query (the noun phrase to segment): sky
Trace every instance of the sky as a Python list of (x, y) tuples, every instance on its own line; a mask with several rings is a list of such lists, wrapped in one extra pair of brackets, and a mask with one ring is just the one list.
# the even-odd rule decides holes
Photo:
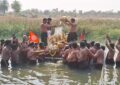
[[(120, 0), (18, 0), (22, 6), (22, 10), (30, 9), (32, 8), (36, 8), (40, 10), (47, 10), (45, 9), (51, 10), (55, 8), (58, 8), (60, 10), (65, 9), (63, 10), (70, 11), (75, 9), (77, 10), (90, 11), (88, 10), (103, 11), (111, 11), (111, 10), (115, 12), (119, 10), (120, 10)], [(11, 3), (15, 0), (8, 0), (9, 2), (10, 3)]]

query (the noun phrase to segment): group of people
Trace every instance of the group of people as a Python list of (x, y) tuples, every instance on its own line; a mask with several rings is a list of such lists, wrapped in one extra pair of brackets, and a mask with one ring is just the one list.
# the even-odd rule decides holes
[[(52, 57), (51, 53), (52, 54), (49, 49), (48, 46), (44, 45), (46, 44), (42, 42), (38, 43), (30, 42), (27, 35), (23, 35), (23, 39), (22, 42), (18, 40), (16, 36), (13, 34), (12, 38), (9, 40), (1, 40), (0, 46), (1, 62), (1, 68), (5, 69), (3, 68), (7, 69), (10, 64), (11, 64), (12, 69), (13, 68), (20, 67), (29, 66), (27, 65), (33, 66), (37, 64), (38, 63), (42, 63), (46, 61), (45, 57), (50, 57), (50, 56)], [(61, 49), (59, 49), (59, 53), (58, 51), (55, 56), (58, 56), (62, 58), (61, 54), (62, 50), (63, 47), (64, 49), (65, 43), (63, 43), (63, 45)]]
[(93, 41), (88, 44), (85, 40), (83, 41), (81, 41), (79, 46), (76, 42), (70, 43), (68, 47), (66, 48), (65, 49), (62, 56), (63, 56), (64, 60), (64, 63), (68, 65), (69, 67), (76, 68), (85, 69), (90, 67), (88, 66), (94, 65), (96, 69), (97, 68), (102, 68), (104, 61), (104, 54), (105, 46), (101, 46), (100, 43), (96, 43)]
[[(113, 43), (108, 35), (106, 37), (106, 46), (100, 45), (100, 43), (95, 43), (95, 41), (91, 41), (90, 43), (87, 43), (86, 40), (81, 41), (79, 46), (76, 42), (71, 43), (65, 48), (63, 53), (62, 56), (64, 59), (64, 63), (68, 65), (69, 67), (76, 68), (85, 69), (90, 67), (93, 66), (97, 69), (101, 69), (105, 61), (105, 64), (114, 65), (116, 64), (117, 67), (120, 67), (120, 37), (117, 41), (117, 42), (116, 46), (115, 43)], [(108, 50), (107, 56), (105, 56), (105, 50), (107, 46)], [(117, 56), (115, 60), (115, 54), (116, 52), (115, 47), (118, 51)]]
[(17, 39), (15, 35), (14, 36), (13, 34), (12, 39), (8, 40), (1, 40), (0, 50), (1, 54), (1, 68), (8, 68), (9, 64), (10, 64), (9, 61), (11, 61), (11, 65), (14, 69), (14, 67), (23, 66), (27, 64), (27, 63), (31, 64), (35, 64), (34, 60), (35, 62), (36, 58), (35, 60), (36, 57), (33, 57), (32, 53), (33, 55), (32, 51), (36, 49), (35, 48), (36, 44), (32, 43), (29, 43), (28, 38), (25, 34), (23, 37), (23, 41), (21, 42)]
[[(47, 48), (48, 41), (46, 40), (48, 40), (48, 36), (52, 35), (51, 34), (51, 28), (56, 27), (56, 26), (51, 25), (51, 24), (52, 19), (50, 18), (46, 19), (48, 18), (44, 18), (40, 28), (42, 29), (40, 31), (41, 33), (40, 39), (41, 37), (41, 43), (39, 43), (29, 42), (28, 36), (27, 35), (23, 35), (23, 41), (21, 42), (16, 38), (15, 34), (13, 34), (12, 39), (8, 40), (1, 40), (0, 48), (1, 60), (1, 67), (4, 68), (8, 68), (8, 67), (10, 63), (13, 68), (16, 67), (21, 66), (21, 67), (26, 65), (27, 64), (32, 65), (36, 65), (37, 61), (40, 62), (44, 61), (43, 56), (46, 55), (44, 56), (48, 55), (49, 57), (49, 50)], [(36, 52), (34, 51), (38, 51), (39, 50), (44, 51), (41, 53), (46, 53), (47, 54), (43, 54), (41, 58), (41, 54), (40, 55)], [(11, 61), (11, 63), (8, 62)]]
[[(75, 19), (73, 18), (72, 17), (70, 21), (66, 19), (61, 21), (69, 26), (70, 26), (70, 30), (68, 34), (67, 41), (68, 43), (63, 45), (63, 47), (61, 48), (56, 56), (58, 56), (63, 59), (63, 63), (73, 68), (78, 68), (85, 69), (91, 67), (89, 66), (93, 66), (98, 69), (101, 69), (104, 63), (104, 59), (105, 59), (105, 63), (108, 64), (114, 65), (116, 62), (117, 67), (120, 67), (120, 37), (117, 41), (116, 45), (113, 43), (108, 35), (106, 37), (106, 46), (100, 45), (100, 43), (97, 43), (94, 41), (89, 42), (89, 43), (85, 40), (80, 41), (79, 45), (76, 41), (77, 41), (77, 28), (76, 30), (77, 25)], [(8, 40), (1, 40), (0, 48), (1, 58), (1, 68), (8, 68), (8, 67), (10, 63), (13, 68), (16, 67), (22, 67), (26, 65), (32, 65), (32, 66), (37, 64), (37, 62), (42, 63), (40, 62), (45, 62), (45, 57), (50, 55), (48, 47), (48, 36), (52, 35), (51, 34), (51, 28), (56, 27), (52, 25), (51, 24), (52, 19), (50, 18), (44, 18), (42, 23), (41, 26), (41, 42), (39, 43), (29, 42), (28, 36), (27, 35), (23, 35), (23, 41), (21, 42), (17, 39), (15, 35), (12, 36), (12, 39)], [(116, 60), (114, 60), (114, 57), (116, 52), (115, 47), (118, 51), (118, 52)], [(109, 51), (108, 50), (107, 56), (105, 56), (105, 48), (107, 47)], [(11, 63), (9, 62), (10, 60), (11, 62)], [(104, 58), (106, 57), (106, 59)]]
[[(53, 25), (51, 24), (52, 20), (51, 18), (46, 19), (48, 18), (44, 18), (40, 28), (41, 34), (41, 43), (42, 41), (45, 45), (46, 47), (48, 44), (48, 38), (51, 34), (51, 32), (52, 28), (57, 27), (57, 25)], [(77, 27), (76, 20), (73, 18), (72, 18), (69, 20), (65, 18), (66, 19), (61, 19), (60, 21), (69, 26), (70, 30), (69, 28), (68, 38), (67, 36), (67, 42), (77, 41)]]

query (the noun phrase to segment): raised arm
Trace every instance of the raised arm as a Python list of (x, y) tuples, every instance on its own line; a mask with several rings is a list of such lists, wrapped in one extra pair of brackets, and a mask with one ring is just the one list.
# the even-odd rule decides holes
[(113, 51), (113, 48), (111, 47), (109, 42), (108, 41), (107, 39), (106, 41), (106, 45), (109, 50)]
[(57, 27), (56, 25), (52, 25), (46, 24), (47, 29), (48, 28), (52, 28)]
[(116, 47), (118, 51), (119, 49), (120, 51), (120, 46), (119, 48), (120, 42), (120, 37), (117, 41)]
[(110, 38), (107, 34), (106, 36), (106, 40), (105, 43), (108, 49), (113, 51), (113, 48), (109, 45), (112, 43)]
[(112, 43), (110, 38), (108, 34), (106, 36), (106, 40), (110, 43)]

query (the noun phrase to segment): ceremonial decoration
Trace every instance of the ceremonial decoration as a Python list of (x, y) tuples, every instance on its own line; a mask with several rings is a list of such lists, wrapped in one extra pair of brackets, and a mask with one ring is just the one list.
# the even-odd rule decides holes
[(39, 43), (39, 39), (38, 36), (31, 31), (30, 30), (29, 37), (29, 41), (35, 43)]

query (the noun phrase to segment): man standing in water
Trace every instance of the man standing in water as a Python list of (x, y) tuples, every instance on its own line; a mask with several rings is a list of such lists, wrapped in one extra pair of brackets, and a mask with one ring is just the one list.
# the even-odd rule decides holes
[(77, 31), (76, 26), (77, 28), (76, 20), (73, 18), (72, 17), (70, 21), (68, 20), (65, 21), (65, 25), (66, 23), (69, 27), (70, 25), (70, 30), (68, 35), (67, 42), (77, 41)]
[(106, 59), (106, 64), (111, 64), (112, 66), (115, 62), (114, 63), (114, 58), (115, 52), (114, 43), (112, 43), (109, 36), (107, 34), (106, 39), (106, 45), (109, 51), (108, 51)]
[(2, 60), (1, 58), (1, 68), (3, 68), (7, 69), (9, 65), (9, 63), (8, 62), (11, 57), (12, 48), (11, 47), (11, 41), (10, 40), (6, 40), (5, 42), (5, 46), (3, 48), (1, 56)]
[(41, 25), (41, 31), (40, 29), (41, 33), (41, 43), (42, 41), (45, 45), (46, 47), (47, 45), (47, 36), (48, 38), (47, 30), (48, 26), (47, 28), (47, 19), (45, 18), (44, 17), (43, 22)]
[(77, 64), (78, 58), (80, 55), (77, 43), (73, 42), (75, 43), (72, 43), (71, 50), (69, 50), (68, 57), (67, 58), (68, 66), (73, 68), (77, 68), (77, 66), (78, 62)]
[(47, 42), (48, 34), (48, 28), (57, 27), (55, 26), (50, 25), (52, 24), (47, 24), (47, 21), (49, 21), (45, 18), (44, 18), (42, 23), (41, 26), (41, 31), (40, 29), (41, 33), (41, 42), (43, 42), (45, 46), (47, 46)]
[(96, 45), (97, 51), (94, 55), (94, 59), (96, 60), (95, 64), (95, 68), (98, 69), (102, 69), (102, 68), (104, 61), (104, 52), (105, 48), (106, 47), (102, 46), (101, 47)]
[[(48, 37), (52, 36), (51, 35), (51, 27), (48, 27)], [(47, 24), (50, 25), (51, 25), (51, 23), (52, 19), (50, 18), (48, 18)]]
[(90, 60), (92, 56), (92, 54), (86, 46), (85, 42), (81, 41), (83, 42), (80, 42), (80, 53), (79, 51), (80, 55), (79, 57), (78, 55), (78, 62), (79, 68), (84, 69), (88, 68), (90, 64)]

